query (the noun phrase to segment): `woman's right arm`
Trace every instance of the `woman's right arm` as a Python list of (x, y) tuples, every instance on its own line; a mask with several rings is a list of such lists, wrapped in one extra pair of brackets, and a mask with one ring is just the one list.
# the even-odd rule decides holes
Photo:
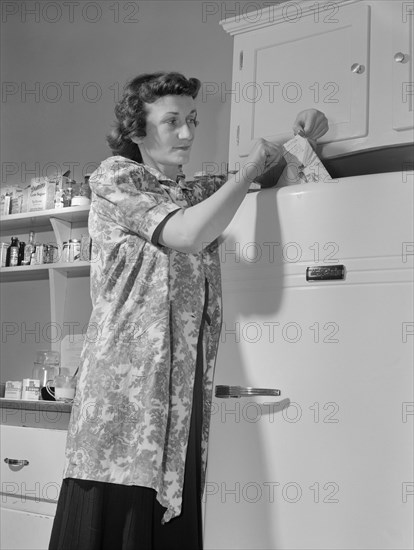
[(181, 252), (196, 254), (219, 236), (228, 226), (242, 202), (252, 182), (266, 170), (277, 164), (282, 157), (282, 148), (280, 144), (269, 142), (261, 138), (256, 143), (238, 173), (233, 176), (212, 195), (194, 206), (178, 211), (168, 219), (160, 233), (158, 240), (159, 244)]

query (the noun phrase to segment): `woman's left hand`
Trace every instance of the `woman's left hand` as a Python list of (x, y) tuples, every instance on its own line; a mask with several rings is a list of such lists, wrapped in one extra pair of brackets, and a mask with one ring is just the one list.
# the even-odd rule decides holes
[(296, 118), (293, 127), (294, 135), (298, 134), (310, 140), (315, 142), (326, 133), (329, 129), (328, 121), (324, 113), (315, 109), (307, 109), (299, 113)]

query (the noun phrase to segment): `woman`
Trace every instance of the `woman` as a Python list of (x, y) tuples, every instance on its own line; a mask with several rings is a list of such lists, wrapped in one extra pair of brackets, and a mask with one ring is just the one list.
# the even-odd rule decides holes
[[(114, 155), (104, 161), (90, 179), (93, 194), (88, 226), (95, 247), (91, 275), (92, 314), (84, 346), (68, 435), (65, 472), (50, 544), (50, 550), (103, 549), (202, 549), (201, 496), (205, 473), (213, 373), (221, 322), (220, 268), (216, 240), (232, 219), (254, 179), (281, 160), (281, 145), (258, 140), (238, 173), (223, 184), (221, 178), (209, 177), (204, 183), (177, 181), (181, 166), (188, 163), (197, 123), (195, 100), (200, 87), (200, 81), (175, 73), (142, 74), (128, 84), (116, 109), (117, 125), (108, 141)], [(295, 122), (296, 128), (313, 140), (327, 132), (326, 119), (322, 113), (312, 110), (301, 113)]]

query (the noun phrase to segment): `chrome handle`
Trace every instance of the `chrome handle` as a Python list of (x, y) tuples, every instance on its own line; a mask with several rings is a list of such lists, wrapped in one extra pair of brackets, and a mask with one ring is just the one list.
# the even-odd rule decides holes
[(215, 396), (219, 398), (237, 398), (251, 396), (280, 396), (282, 392), (278, 389), (273, 389), (257, 388), (236, 386), (220, 385), (215, 386)]
[(4, 461), (7, 464), (15, 466), (25, 466), (29, 465), (29, 461), (27, 460), (19, 460), (15, 459), (5, 458)]
[(394, 56), (394, 58), (395, 62), (400, 63), (404, 63), (405, 60), (406, 62), (406, 57), (404, 53), (400, 52), (397, 52)]
[(351, 67), (351, 71), (358, 74), (362, 74), (365, 70), (365, 66), (361, 64), (357, 63), (354, 63)]

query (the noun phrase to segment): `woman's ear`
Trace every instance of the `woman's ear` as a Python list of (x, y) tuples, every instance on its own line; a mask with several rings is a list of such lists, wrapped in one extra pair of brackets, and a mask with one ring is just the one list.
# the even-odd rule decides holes
[(142, 142), (142, 137), (134, 136), (130, 140), (139, 146)]

